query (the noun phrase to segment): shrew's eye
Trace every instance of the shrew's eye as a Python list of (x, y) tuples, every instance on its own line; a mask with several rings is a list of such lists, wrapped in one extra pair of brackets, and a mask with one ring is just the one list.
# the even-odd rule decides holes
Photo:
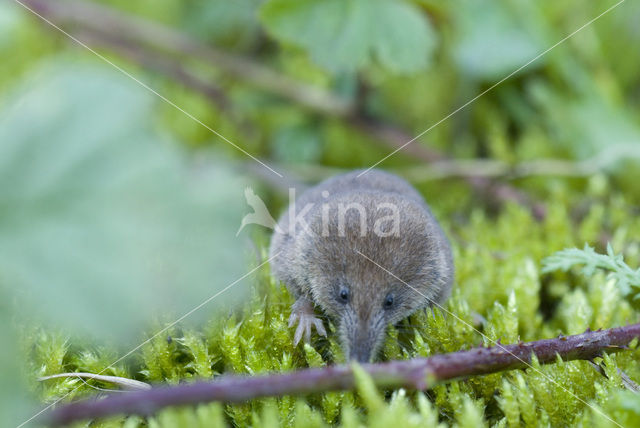
[(392, 294), (388, 294), (385, 298), (383, 303), (383, 307), (386, 309), (393, 307), (394, 303), (394, 297)]
[(349, 299), (349, 290), (346, 288), (341, 288), (339, 291), (338, 296), (339, 300), (343, 303), (347, 303)]

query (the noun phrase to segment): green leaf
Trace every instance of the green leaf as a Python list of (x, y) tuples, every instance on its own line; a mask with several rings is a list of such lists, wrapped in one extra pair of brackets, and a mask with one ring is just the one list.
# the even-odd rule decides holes
[(543, 260), (543, 267), (542, 272), (547, 273), (559, 270), (564, 271), (568, 271), (574, 267), (578, 266), (582, 266), (582, 274), (587, 277), (592, 276), (597, 269), (601, 269), (609, 273), (610, 278), (614, 279), (622, 294), (626, 296), (635, 293), (633, 298), (637, 299), (640, 294), (637, 290), (640, 289), (640, 269), (635, 270), (629, 267), (625, 262), (621, 254), (616, 255), (609, 242), (607, 246), (607, 254), (600, 254), (587, 244), (585, 244), (584, 249), (570, 248), (559, 251)]
[(3, 284), (0, 279), (0, 342), (2, 345), (0, 347), (0, 412), (3, 422), (9, 426), (16, 426), (31, 416), (30, 411), (35, 413), (29, 406), (29, 400), (27, 384), (25, 380), (25, 373), (19, 363), (21, 358), (21, 349), (17, 346), (18, 340), (14, 331), (7, 328), (12, 322), (10, 312), (10, 303), (4, 296), (2, 292)]
[(186, 11), (183, 28), (203, 39), (212, 39), (218, 45), (239, 48), (246, 48), (258, 39), (260, 27), (255, 11), (262, 0), (196, 0)]
[(4, 47), (12, 42), (14, 38), (12, 33), (20, 26), (23, 17), (19, 12), (19, 7), (13, 3), (3, 3), (0, 6), (0, 47), (4, 48)]
[(261, 13), (262, 20), (268, 31), (280, 41), (290, 43), (306, 49), (318, 64), (334, 72), (346, 72), (355, 71), (370, 65), (376, 60), (392, 71), (400, 73), (416, 72), (426, 67), (435, 45), (435, 34), (425, 16), (411, 4), (401, 0), (270, 0), (263, 7)]
[[(40, 320), (95, 337), (139, 337), (143, 328), (156, 316), (172, 320), (185, 313), (241, 276), (247, 269), (240, 240), (234, 236), (241, 218), (243, 188), (220, 163), (213, 168), (193, 168), (167, 139), (153, 130), (149, 121), (153, 98), (149, 92), (118, 72), (94, 66), (67, 63), (45, 69), (19, 90), (0, 114), (0, 246), (0, 271), (4, 288), (0, 298), (14, 300), (21, 305), (21, 313), (36, 314)], [(214, 301), (228, 306), (232, 291)], [(208, 315), (211, 307), (193, 315)], [(233, 291), (243, 289), (238, 283)]]
[(548, 88), (537, 87), (536, 96), (548, 117), (548, 122), (552, 132), (556, 133), (558, 145), (565, 146), (578, 160), (595, 156), (600, 157), (598, 165), (605, 169), (616, 171), (623, 169), (625, 159), (638, 162), (640, 143), (640, 130), (635, 117), (623, 108), (604, 101), (600, 95), (595, 93), (585, 96), (574, 102), (568, 102)]
[[(521, 66), (541, 52), (545, 47), (540, 37), (542, 24), (542, 20), (536, 12), (534, 7), (522, 4), (522, 8), (527, 12), (520, 15), (513, 13), (503, 3), (487, 0), (482, 1), (472, 0), (461, 0), (455, 9), (459, 38), (454, 54), (463, 72), (467, 75), (481, 79), (492, 79), (500, 78)], [(532, 64), (531, 67), (535, 67), (539, 64)]]
[(285, 163), (308, 163), (317, 162), (320, 158), (322, 154), (322, 143), (318, 134), (317, 130), (309, 126), (289, 126), (277, 131), (274, 137), (273, 144), (274, 158), (280, 162)]

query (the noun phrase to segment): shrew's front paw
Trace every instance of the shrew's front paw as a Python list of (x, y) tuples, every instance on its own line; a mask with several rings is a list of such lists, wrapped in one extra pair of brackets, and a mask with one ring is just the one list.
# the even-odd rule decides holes
[(294, 345), (298, 345), (304, 333), (305, 342), (310, 342), (311, 330), (312, 326), (315, 326), (317, 333), (323, 336), (326, 336), (326, 332), (322, 320), (316, 317), (314, 311), (313, 306), (309, 300), (305, 298), (299, 298), (292, 307), (291, 315), (289, 319), (289, 327), (294, 326), (297, 320), (298, 324), (294, 336)]

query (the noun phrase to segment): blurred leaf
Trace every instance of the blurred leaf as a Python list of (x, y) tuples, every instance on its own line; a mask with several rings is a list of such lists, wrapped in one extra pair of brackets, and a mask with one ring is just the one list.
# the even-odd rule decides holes
[(565, 98), (559, 96), (549, 88), (536, 88), (536, 94), (546, 114), (550, 127), (557, 137), (557, 142), (566, 146), (576, 158), (583, 158), (591, 156), (615, 145), (637, 145), (640, 151), (640, 128), (633, 117), (622, 108), (610, 104), (603, 100), (594, 92), (583, 97), (578, 101), (569, 101)]
[(185, 23), (185, 28), (202, 38), (212, 38), (217, 44), (236, 47), (246, 46), (258, 36), (260, 28), (256, 15), (256, 9), (263, 0), (200, 0), (195, 2), (192, 7), (188, 8)]
[(606, 63), (616, 82), (624, 89), (631, 91), (636, 87), (638, 75), (637, 71), (640, 67), (640, 56), (636, 50), (632, 53), (627, 47), (632, 46), (638, 46), (640, 42), (640, 31), (638, 31), (638, 22), (640, 22), (640, 2), (625, 2), (620, 9), (612, 12), (607, 20), (601, 20), (593, 30), (598, 32), (598, 39), (600, 43), (600, 49), (591, 49), (590, 53), (595, 57), (595, 61)]
[(401, 0), (270, 0), (262, 7), (262, 19), (269, 32), (278, 39), (305, 48), (317, 63), (334, 72), (358, 70), (371, 64), (374, 58), (390, 70), (399, 73), (415, 72), (426, 67), (435, 45), (435, 34), (425, 16), (411, 4)]
[(629, 196), (638, 194), (637, 182), (640, 178), (640, 126), (632, 113), (628, 110), (626, 105), (620, 105), (608, 94), (598, 89), (592, 80), (588, 78), (583, 81), (583, 94), (577, 99), (564, 96), (551, 86), (540, 83), (531, 85), (531, 95), (541, 110), (540, 118), (544, 120), (548, 134), (553, 135), (553, 147), (561, 148), (575, 159), (590, 159), (607, 173), (615, 175), (618, 184)]
[(0, 4), (0, 47), (3, 47), (11, 42), (13, 37), (14, 32), (22, 20), (23, 15), (19, 13), (18, 8), (13, 2), (4, 2)]
[(274, 139), (274, 158), (283, 163), (292, 163), (317, 162), (322, 154), (322, 145), (317, 130), (312, 127), (304, 126), (295, 126), (282, 129), (277, 132)]
[[(247, 269), (240, 242), (234, 237), (241, 215), (243, 188), (220, 163), (210, 170), (189, 168), (179, 152), (149, 126), (152, 95), (118, 72), (68, 62), (57, 67), (48, 67), (22, 87), (0, 115), (0, 232), (0, 272), (8, 289), (14, 293), (25, 312), (78, 333), (119, 338), (138, 336), (151, 319), (159, 316), (171, 319), (186, 312), (241, 276)], [(228, 307), (230, 294), (218, 298)], [(199, 312), (206, 316), (209, 308)]]
[[(462, 70), (466, 75), (480, 79), (494, 80), (502, 77), (523, 65), (546, 48), (538, 36), (542, 31), (536, 31), (542, 24), (533, 7), (520, 2), (520, 14), (512, 13), (503, 3), (489, 0), (461, 0), (455, 10), (459, 34), (459, 41), (454, 51), (455, 56)], [(539, 64), (532, 64), (532, 68)]]
[(21, 349), (17, 346), (18, 341), (14, 332), (7, 328), (12, 322), (9, 310), (12, 302), (6, 298), (7, 284), (0, 279), (0, 394), (0, 413), (3, 423), (9, 426), (15, 426), (30, 416), (29, 411), (26, 381), (26, 376), (19, 363), (21, 359)]

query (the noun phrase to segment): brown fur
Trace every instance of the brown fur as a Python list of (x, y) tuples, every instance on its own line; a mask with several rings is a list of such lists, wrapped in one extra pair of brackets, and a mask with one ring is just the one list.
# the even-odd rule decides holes
[[(359, 170), (329, 179), (303, 193), (296, 201), (295, 211), (299, 213), (308, 202), (315, 204), (304, 217), (315, 235), (307, 234), (300, 226), (293, 233), (289, 233), (289, 213), (284, 214), (278, 224), (282, 233), (274, 233), (270, 251), (272, 256), (278, 254), (272, 264), (274, 276), (285, 283), (297, 299), (307, 299), (321, 308), (324, 312), (338, 321), (341, 340), (346, 357), (368, 362), (374, 357), (383, 341), (387, 325), (399, 321), (418, 309), (444, 301), (450, 293), (454, 272), (451, 252), (447, 239), (423, 199), (407, 182), (391, 174), (376, 170), (371, 170), (358, 179)], [(381, 203), (391, 203), (399, 208), (398, 236), (379, 236), (373, 232), (376, 220), (389, 215), (390, 210), (376, 210)], [(355, 209), (347, 210), (342, 230), (338, 220), (340, 203), (345, 207), (352, 203), (360, 204), (366, 211), (366, 234), (362, 237), (360, 215)], [(348, 289), (349, 297), (347, 304), (338, 297), (342, 288)], [(384, 301), (392, 293), (395, 302), (391, 308), (383, 308)], [(328, 211), (328, 222), (323, 223), (323, 203)], [(366, 257), (383, 267), (402, 280), (398, 280)], [(321, 195), (324, 190), (329, 192), (328, 198)], [(392, 229), (380, 228), (387, 233)]]

